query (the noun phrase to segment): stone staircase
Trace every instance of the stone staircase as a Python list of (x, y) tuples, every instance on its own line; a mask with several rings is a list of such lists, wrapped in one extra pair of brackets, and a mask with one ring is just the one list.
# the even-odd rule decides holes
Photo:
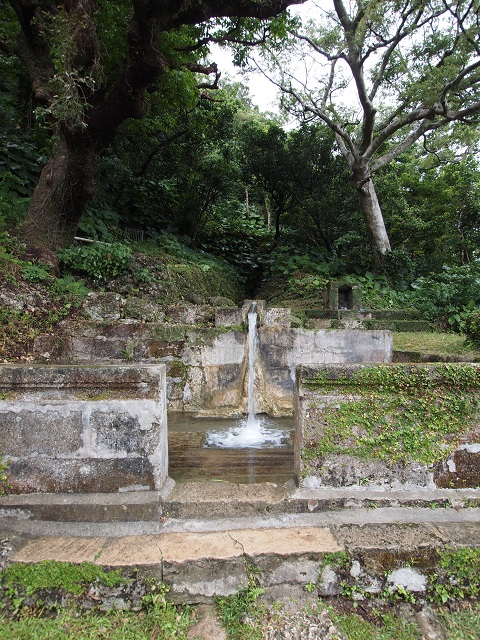
[(296, 488), (293, 483), (238, 484), (222, 481), (188, 482), (175, 483), (169, 480), (161, 492), (143, 491), (109, 494), (40, 494), (12, 495), (0, 498), (0, 535), (11, 547), (9, 561), (36, 562), (47, 559), (75, 562), (89, 561), (108, 567), (121, 568), (128, 574), (134, 569), (147, 576), (154, 576), (168, 584), (175, 601), (204, 602), (215, 596), (231, 594), (246, 586), (253, 572), (258, 583), (274, 598), (281, 594), (302, 599), (307, 584), (321, 596), (341, 594), (346, 585), (375, 593), (390, 585), (398, 584), (422, 592), (438, 563), (442, 550), (480, 547), (480, 493), (478, 489), (419, 491), (384, 491), (361, 488), (310, 490)]

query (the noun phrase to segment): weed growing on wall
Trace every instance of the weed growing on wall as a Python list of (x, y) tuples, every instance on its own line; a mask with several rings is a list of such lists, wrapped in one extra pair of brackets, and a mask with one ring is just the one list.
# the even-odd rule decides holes
[[(6, 494), (10, 488), (10, 484), (8, 481), (7, 473), (8, 463), (4, 461), (0, 450), (0, 497)], [(0, 398), (1, 400), (1, 393)]]
[(467, 548), (439, 550), (440, 562), (439, 560), (437, 571), (429, 576), (428, 584), (427, 597), (430, 601), (443, 604), (448, 601), (469, 598), (477, 598), (480, 594), (480, 548)]
[(231, 640), (261, 640), (263, 636), (260, 628), (255, 624), (255, 620), (261, 615), (262, 609), (256, 602), (260, 595), (264, 594), (264, 589), (257, 586), (254, 579), (250, 579), (249, 585), (244, 589), (233, 595), (217, 599), (217, 605), (220, 618), (222, 622), (228, 630), (228, 638)]
[(308, 417), (305, 421), (305, 445), (302, 456), (307, 476), (317, 459), (329, 454), (345, 454), (364, 459), (377, 459), (389, 462), (415, 462), (431, 464), (446, 458), (457, 446), (461, 436), (472, 428), (480, 407), (480, 369), (471, 365), (434, 365), (415, 367), (399, 365), (366, 367), (340, 374), (334, 379), (322, 373), (304, 381), (306, 387), (327, 395), (334, 394), (336, 400), (323, 402), (321, 406), (312, 401), (308, 409)]

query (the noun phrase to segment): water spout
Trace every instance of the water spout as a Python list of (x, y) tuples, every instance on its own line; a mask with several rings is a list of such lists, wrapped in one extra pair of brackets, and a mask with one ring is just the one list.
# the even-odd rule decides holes
[(248, 316), (248, 361), (247, 418), (241, 427), (233, 427), (225, 432), (208, 434), (206, 440), (206, 446), (243, 448), (268, 447), (279, 446), (285, 442), (285, 432), (280, 430), (268, 428), (263, 420), (256, 415), (255, 402), (255, 364), (258, 342), (257, 319), (258, 321), (257, 303), (253, 301)]
[(248, 357), (249, 361), (248, 378), (248, 394), (247, 399), (248, 403), (247, 407), (248, 411), (247, 418), (247, 427), (252, 426), (255, 422), (255, 363), (258, 339), (257, 324), (257, 313), (256, 308), (257, 304), (254, 300), (252, 304), (251, 310), (248, 314)]

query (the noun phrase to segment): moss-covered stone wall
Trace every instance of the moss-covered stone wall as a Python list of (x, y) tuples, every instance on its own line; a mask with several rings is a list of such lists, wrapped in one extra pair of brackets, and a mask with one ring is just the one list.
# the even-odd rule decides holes
[(297, 371), (296, 477), (306, 486), (340, 486), (443, 487), (460, 488), (480, 485), (480, 366), (475, 364), (438, 364), (402, 364), (301, 366)]

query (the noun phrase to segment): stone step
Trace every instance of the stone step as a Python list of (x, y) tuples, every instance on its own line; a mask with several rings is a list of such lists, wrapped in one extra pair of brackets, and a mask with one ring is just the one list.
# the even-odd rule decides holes
[(14, 518), (21, 520), (39, 520), (69, 522), (153, 522), (158, 523), (160, 516), (160, 494), (156, 491), (131, 491), (115, 493), (54, 493), (36, 493), (0, 496), (0, 524), (3, 517)]
[(195, 482), (177, 483), (165, 499), (162, 506), (164, 514), (168, 513), (170, 517), (186, 519), (202, 519), (224, 517), (236, 517), (241, 514), (249, 516), (269, 514), (273, 515), (324, 512), (330, 513), (345, 510), (406, 507), (451, 508), (462, 508), (480, 505), (480, 490), (472, 489), (398, 490), (360, 487), (353, 488), (297, 489), (292, 481), (282, 485), (271, 483), (262, 483), (249, 485), (224, 482)]
[(395, 332), (428, 332), (432, 330), (432, 326), (428, 321), (422, 320), (365, 320), (365, 328), (369, 330), (389, 330)]
[(428, 354), (415, 351), (393, 351), (392, 362), (419, 363), (451, 362), (454, 363), (475, 363), (480, 362), (480, 356), (476, 357), (445, 354)]
[(9, 544), (9, 561), (33, 563), (45, 560), (67, 561), (75, 563), (90, 562), (110, 568), (120, 568), (130, 575), (135, 568), (144, 576), (153, 576), (169, 585), (174, 601), (201, 602), (216, 596), (226, 596), (246, 587), (253, 572), (256, 582), (267, 590), (274, 599), (278, 589), (300, 598), (306, 596), (305, 587), (310, 584), (317, 596), (340, 594), (346, 583), (376, 594), (389, 585), (398, 584), (421, 593), (426, 589), (428, 575), (434, 571), (442, 550), (480, 546), (480, 509), (379, 508), (373, 511), (362, 509), (333, 513), (296, 514), (281, 518), (247, 518), (196, 522), (194, 531), (188, 528), (193, 524), (168, 519), (157, 532), (145, 532), (132, 525), (128, 530), (116, 523), (86, 528), (82, 523), (57, 523), (56, 528), (45, 522), (38, 530), (31, 521), (17, 521), (17, 528), (8, 527), (6, 520), (0, 521), (1, 544)]
[(428, 508), (432, 511), (465, 510), (469, 508), (480, 506), (480, 489), (450, 489), (398, 491), (363, 488), (323, 489), (297, 489), (292, 481), (284, 484), (267, 483), (249, 484), (239, 484), (221, 481), (175, 483), (169, 479), (161, 493), (154, 491), (133, 491), (120, 493), (74, 494), (49, 494), (41, 493), (14, 495), (0, 497), (0, 523), (6, 519), (12, 522), (34, 522), (45, 521), (69, 523), (137, 523), (137, 529), (144, 525), (151, 531), (156, 525), (172, 519), (203, 521), (224, 518), (275, 516), (324, 513), (328, 518), (343, 512), (353, 512), (365, 510), (373, 514), (380, 509)]

